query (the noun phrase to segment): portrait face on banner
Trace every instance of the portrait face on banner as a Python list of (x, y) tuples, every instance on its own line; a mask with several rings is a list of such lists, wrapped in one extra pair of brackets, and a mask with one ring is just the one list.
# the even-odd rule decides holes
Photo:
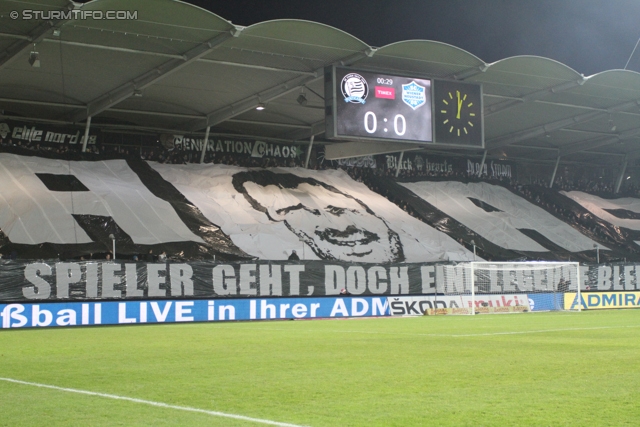
[(347, 261), (360, 261), (365, 258), (383, 260), (393, 262), (404, 260), (404, 254), (398, 233), (390, 229), (386, 221), (374, 213), (369, 207), (359, 200), (331, 186), (311, 178), (304, 178), (288, 173), (280, 174), (265, 170), (239, 172), (233, 176), (233, 184), (236, 190), (242, 194), (254, 209), (264, 213), (271, 221), (282, 222), (321, 259), (333, 259)]

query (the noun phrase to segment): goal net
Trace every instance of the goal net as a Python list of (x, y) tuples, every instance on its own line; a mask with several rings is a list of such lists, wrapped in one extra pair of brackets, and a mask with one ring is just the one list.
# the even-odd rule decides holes
[(472, 262), (453, 265), (444, 265), (436, 266), (436, 274), (438, 278), (435, 288), (434, 302), (424, 314), (464, 314), (505, 313), (543, 311), (581, 310), (581, 305), (569, 301), (581, 302), (580, 287), (580, 271), (578, 262)]

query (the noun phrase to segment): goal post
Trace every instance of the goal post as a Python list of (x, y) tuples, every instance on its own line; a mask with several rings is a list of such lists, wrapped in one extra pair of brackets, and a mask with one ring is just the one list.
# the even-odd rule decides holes
[(433, 307), (428, 309), (424, 314), (463, 314), (506, 313), (540, 311), (582, 311), (580, 267), (578, 262), (553, 262), (547, 261), (525, 262), (487, 262), (483, 261), (436, 266), (438, 281), (435, 294)]

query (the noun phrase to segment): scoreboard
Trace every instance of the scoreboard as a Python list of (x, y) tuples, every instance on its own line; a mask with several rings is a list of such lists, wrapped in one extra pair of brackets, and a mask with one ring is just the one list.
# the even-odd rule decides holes
[(393, 75), (341, 67), (330, 67), (325, 70), (326, 136), (331, 139), (413, 142), (428, 145), (441, 145), (480, 148), (484, 147), (481, 86), (459, 82)]

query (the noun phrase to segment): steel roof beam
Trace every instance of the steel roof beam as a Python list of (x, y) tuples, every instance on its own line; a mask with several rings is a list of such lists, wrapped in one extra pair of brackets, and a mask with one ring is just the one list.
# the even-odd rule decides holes
[[(93, 128), (98, 128), (109, 133), (109, 129), (113, 129), (113, 132), (120, 132), (131, 133), (137, 131), (145, 133), (151, 132), (155, 133), (159, 132), (164, 133), (171, 133), (180, 135), (185, 134), (184, 129), (163, 128), (148, 126), (129, 125), (109, 124), (94, 124)], [(0, 119), (12, 120), (22, 122), (29, 122), (65, 125), (78, 125), (74, 123), (67, 120), (45, 119), (35, 117), (21, 116), (14, 116), (0, 113)], [(243, 135), (242, 138), (257, 138), (278, 141), (277, 138), (264, 137), (260, 136)], [(235, 137), (240, 137), (237, 135), (233, 134), (215, 134), (217, 135)], [(193, 135), (204, 135), (204, 132), (196, 132), (189, 134)], [(283, 143), (288, 143), (291, 141), (280, 141)]]
[[(45, 39), (44, 42), (53, 42), (53, 43), (87, 48), (105, 50), (109, 51), (134, 54), (139, 55), (144, 55), (183, 60), (185, 56), (176, 54), (170, 54), (159, 52), (148, 51), (137, 49), (124, 48), (91, 43), (50, 39)], [(215, 59), (199, 58), (198, 57), (197, 62), (208, 63), (230, 66), (254, 69), (269, 71), (295, 73), (293, 74), (301, 74), (312, 75), (314, 71), (304, 71), (273, 67), (249, 64), (238, 63), (229, 61), (224, 61)]]
[(459, 73), (455, 73), (447, 77), (452, 78), (456, 80), (462, 81), (472, 77), (478, 74), (484, 73), (489, 67), (485, 64), (481, 64), (483, 65), (473, 67)]
[(303, 124), (296, 124), (276, 122), (269, 122), (250, 120), (234, 119), (230, 119), (225, 122), (234, 123), (247, 124), (264, 126), (271, 127), (278, 127), (294, 129), (305, 129), (305, 130), (309, 129), (309, 125)]
[(638, 150), (633, 150), (628, 152), (627, 155), (626, 155), (629, 160), (635, 160), (639, 158), (640, 158), (640, 149)]
[[(533, 159), (526, 157), (510, 157), (509, 160), (516, 161), (528, 162), (534, 164), (553, 164), (556, 162), (556, 158), (544, 159)], [(563, 160), (563, 164), (568, 165), (583, 165), (594, 166), (595, 163), (585, 161), (573, 160)], [(604, 166), (611, 166), (611, 164), (608, 164)], [(598, 166), (602, 166), (601, 164)]]
[[(30, 31), (26, 38), (22, 38), (11, 45), (4, 51), (0, 53), (0, 70), (12, 61), (24, 54), (32, 48), (34, 44), (41, 41), (55, 29), (59, 28), (72, 19), (62, 19), (60, 20), (49, 20), (40, 22), (35, 28)], [(70, 1), (67, 7), (59, 10), (62, 11), (67, 11), (79, 9), (83, 6)], [(73, 13), (68, 16), (72, 17)]]
[(72, 121), (77, 122), (83, 121), (88, 117), (96, 115), (132, 96), (137, 91), (141, 90), (154, 84), (173, 73), (204, 56), (219, 46), (230, 38), (236, 37), (241, 33), (237, 30), (233, 30), (220, 34), (208, 41), (188, 51), (179, 59), (172, 59), (111, 91), (99, 97), (87, 105), (86, 111), (83, 111), (73, 116)]
[(640, 128), (635, 128), (623, 132), (614, 137), (604, 138), (597, 138), (590, 140), (576, 143), (560, 149), (560, 155), (565, 156), (583, 151), (601, 147), (616, 143), (621, 143), (628, 139), (636, 137), (640, 135)]
[[(577, 109), (591, 111), (599, 111), (605, 113), (611, 112), (608, 109), (604, 108), (591, 107), (583, 105), (570, 104), (550, 101), (546, 101), (541, 99), (537, 99), (532, 101), (533, 103), (537, 103), (545, 105), (550, 105)], [(514, 97), (492, 94), (487, 93), (483, 93), (484, 97), (505, 99), (506, 100), (515, 101), (515, 104), (519, 104), (524, 102), (523, 98)], [(640, 117), (640, 113), (637, 113), (629, 111), (616, 111), (616, 113), (625, 115), (634, 116)]]
[(601, 115), (603, 113), (595, 112), (589, 112), (547, 124), (528, 129), (492, 139), (487, 141), (487, 149), (492, 150), (514, 144), (518, 142), (523, 141), (547, 134), (548, 133), (554, 131), (573, 125), (591, 120)]
[(26, 40), (30, 41), (30, 37), (25, 35), (16, 34), (10, 33), (0, 32), (0, 37), (13, 38), (15, 39)]
[(83, 108), (86, 106), (83, 104), (74, 104), (54, 102), (44, 101), (28, 100), (24, 100), (9, 98), (0, 98), (0, 102), (12, 103), (34, 105), (45, 106), (49, 106), (59, 108), (71, 108), (75, 109), (79, 108)]
[(171, 117), (183, 119), (195, 119), (205, 117), (201, 115), (189, 114), (177, 113), (159, 112), (143, 110), (137, 110), (118, 108), (110, 108), (105, 111), (111, 112), (131, 114), (147, 115), (163, 117)]
[(296, 90), (301, 86), (322, 78), (324, 72), (324, 68), (316, 70), (315, 76), (299, 76), (273, 87), (248, 97), (208, 114), (205, 120), (192, 123), (187, 125), (187, 129), (193, 131), (203, 129), (209, 126), (214, 126), (225, 121), (255, 108), (262, 103), (267, 103)]
[(115, 52), (135, 54), (161, 57), (171, 59), (183, 59), (183, 55), (177, 54), (171, 54), (159, 52), (147, 51), (143, 50), (112, 46), (67, 40), (59, 40), (52, 38), (47, 38), (42, 41), (44, 42), (48, 42), (70, 46), (104, 50)]
[(282, 137), (285, 139), (290, 139), (293, 141), (309, 139), (310, 137), (319, 135), (325, 132), (325, 121), (324, 119), (309, 126), (307, 126), (303, 129), (300, 129), (292, 132)]
[[(558, 154), (558, 148), (550, 147), (544, 147), (524, 145), (511, 145), (507, 148), (520, 148), (528, 150), (541, 151), (551, 151)], [(612, 156), (624, 156), (624, 154), (607, 152), (598, 152), (594, 151), (584, 150), (581, 153), (593, 155)]]
[[(191, 131), (195, 131), (206, 128), (208, 126), (214, 126), (229, 119), (255, 108), (262, 103), (267, 103), (298, 89), (300, 87), (324, 77), (324, 66), (314, 71), (313, 75), (309, 76), (307, 75), (299, 76), (245, 98), (208, 114), (206, 120), (194, 122), (186, 126)], [(349, 65), (365, 57), (369, 57), (373, 55), (374, 50), (369, 50), (362, 52), (357, 52), (337, 62), (343, 65)]]
[(579, 79), (567, 82), (548, 88), (530, 93), (516, 100), (507, 100), (484, 108), (484, 116), (487, 117), (510, 108), (519, 104), (539, 100), (550, 94), (562, 92), (584, 84), (586, 79), (583, 77)]
[[(592, 120), (605, 114), (623, 110), (640, 105), (640, 100), (634, 100), (611, 107), (606, 112), (595, 111), (584, 113), (565, 119), (510, 134), (492, 139), (487, 141), (488, 150), (493, 150), (505, 146), (514, 144), (518, 142), (534, 138), (577, 124)], [(566, 152), (561, 155), (566, 155)]]
[(214, 126), (229, 119), (248, 111), (254, 109), (261, 103), (267, 103), (295, 90), (301, 86), (314, 80), (322, 78), (323, 69), (317, 71), (316, 77), (304, 76), (299, 76), (280, 84), (248, 97), (208, 114), (205, 120), (186, 125), (188, 129), (193, 131), (202, 129), (208, 126)]
[[(189, 119), (199, 119), (203, 120), (207, 117), (203, 115), (163, 112), (117, 108), (110, 108), (105, 111), (120, 113), (144, 115), (163, 117), (170, 117), (188, 120)], [(71, 109), (86, 108), (86, 106), (81, 104), (69, 104), (54, 102), (27, 100), (23, 100), (8, 98), (0, 98), (0, 103), (3, 102), (54, 107), (59, 108), (69, 108)], [(259, 125), (276, 127), (280, 127), (296, 129), (309, 129), (309, 125), (305, 124), (295, 124), (275, 122), (269, 122), (233, 119), (227, 121), (229, 122), (242, 123)]]

